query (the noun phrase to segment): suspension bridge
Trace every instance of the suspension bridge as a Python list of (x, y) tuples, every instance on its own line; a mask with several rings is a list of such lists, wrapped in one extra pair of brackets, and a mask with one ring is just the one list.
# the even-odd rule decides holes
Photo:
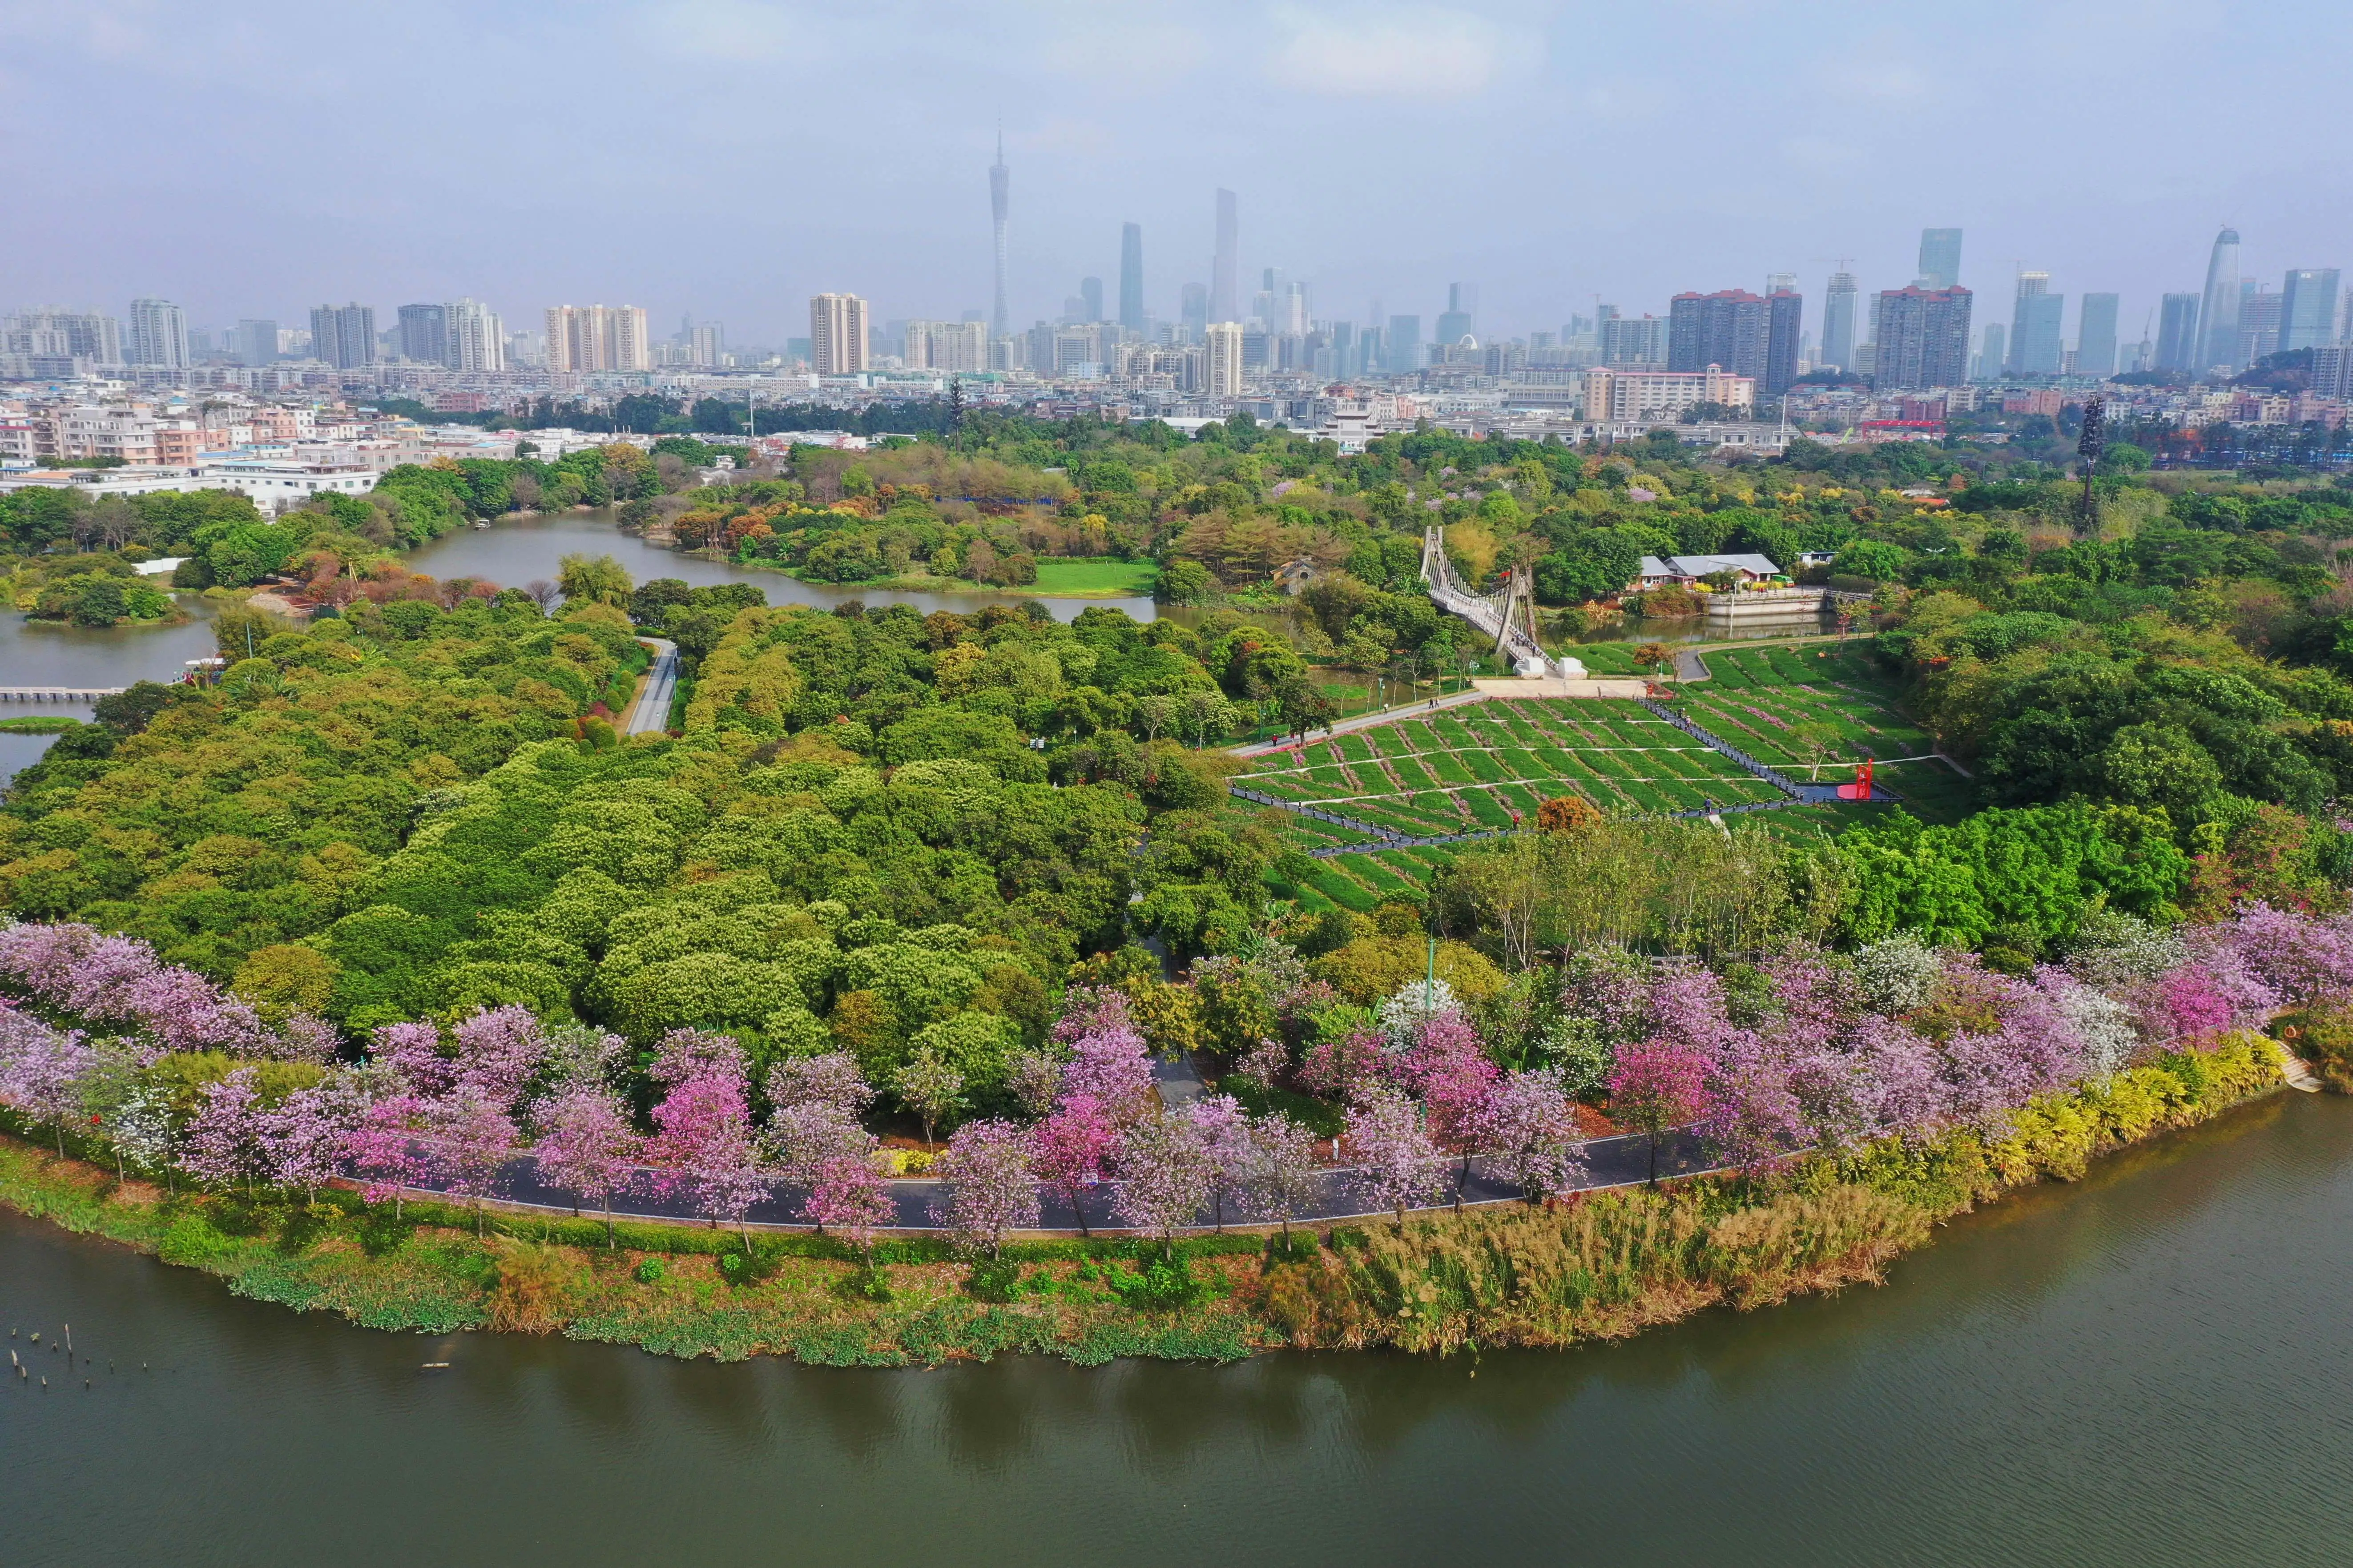
[(1501, 587), (1490, 594), (1476, 593), (1461, 578), (1444, 552), (1441, 525), (1426, 527), (1420, 574), (1429, 593), (1440, 608), (1464, 619), (1484, 636), (1493, 638), (1493, 652), (1508, 661), (1518, 675), (1533, 678), (1557, 676), (1575, 680), (1586, 678), (1583, 663), (1572, 658), (1554, 658), (1545, 652), (1537, 635), (1532, 575), (1525, 568), (1507, 571)]

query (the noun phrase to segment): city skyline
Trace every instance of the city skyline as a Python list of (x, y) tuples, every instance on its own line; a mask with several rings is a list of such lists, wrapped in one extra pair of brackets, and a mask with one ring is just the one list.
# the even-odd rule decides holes
[[(383, 144), (332, 181), (294, 120), (319, 90), (304, 71), (231, 73), (282, 28), (319, 27), (366, 45), (391, 87), (438, 80), (427, 28), (259, 5), (232, 30), (119, 4), (0, 20), (0, 45), (45, 69), (0, 67), (0, 123), (26, 152), (23, 198), (51, 216), (41, 244), (1, 258), (14, 303), (174, 300), (193, 326), (299, 317), (316, 300), (478, 298), (516, 322), (563, 299), (626, 298), (729, 320), (738, 342), (783, 342), (810, 292), (850, 286), (889, 319), (995, 314), (987, 184), (1000, 112), (1014, 184), (1008, 239), (1008, 330), (1051, 316), (1074, 277), (1120, 278), (1122, 223), (1141, 226), (1147, 311), (1173, 319), (1187, 283), (1210, 285), (1217, 189), (1240, 196), (1239, 279), (1274, 266), (1331, 302), (1378, 297), (1432, 319), (1454, 279), (1480, 279), (1489, 330), (1549, 330), (1600, 298), (1639, 315), (1684, 290), (1753, 289), (1785, 270), (1815, 300), (1840, 253), (1864, 296), (1913, 281), (1921, 229), (1945, 224), (1968, 233), (1960, 282), (1990, 300), (2011, 292), (2018, 258), (2063, 294), (2119, 293), (2127, 340), (2164, 293), (2200, 289), (2198, 258), (2226, 219), (2249, 236), (2240, 267), (2274, 288), (2288, 269), (2341, 266), (2335, 214), (2305, 197), (2346, 155), (2316, 142), (2287, 159), (2244, 161), (2193, 144), (2150, 171), (2107, 174), (2092, 201), (2044, 148), (2117, 110), (2126, 80), (2152, 105), (2193, 72), (2202, 91), (2242, 81), (2284, 94), (2353, 25), (2311, 6), (2305, 49), (2287, 59), (2191, 9), (2122, 14), (2073, 6), (2034, 25), (2039, 51), (1979, 72), (2009, 6), (1988, 6), (1976, 27), (1833, 6), (1803, 13), (1810, 43), (1852, 35), (1789, 87), (1752, 68), (1798, 11), (1676, 5), (1646, 19), (1510, 6), (1384, 8), (1357, 26), (1325, 7), (1288, 8), (1258, 27), (1240, 7), (1097, 18), (1075, 38), (1060, 13), (1013, 5), (986, 38), (953, 11), (911, 37), (919, 51), (982, 46), (1002, 79), (919, 93), (881, 133), (851, 122), (859, 101), (816, 76), (801, 81), (810, 113), (670, 144), (554, 112), (599, 90), (628, 90), (656, 120), (671, 105), (693, 132), (712, 114), (683, 93), (793, 65), (860, 59), (892, 17), (832, 18), (801, 6), (691, 0), (549, 26), (509, 5), (470, 11), (516, 144), (494, 160), (437, 127)], [(1708, 92), (1771, 129), (1759, 147), (1768, 180), (1747, 163), (1651, 189), (1624, 171), (1686, 146), (1673, 112)], [(795, 198), (772, 216), (724, 200), (734, 244), (688, 243), (686, 212), (761, 178), (789, 144)], [(1921, 136), (1959, 117), (1974, 128), (1970, 156), (1944, 162), (1932, 183), (1883, 177), (1898, 162), (1917, 175)], [(1688, 80), (1610, 74), (1599, 43), (1672, 43)], [(81, 67), (121, 89), (121, 123), (93, 126), (70, 114), (62, 89)], [(2117, 89), (2042, 95), (2063, 61), (2090, 58)], [(1577, 160), (1533, 159), (1545, 130), (1577, 132)], [(169, 143), (186, 160), (185, 179), (150, 179), (149, 151)], [(1117, 60), (1145, 70), (1151, 89), (1118, 85)], [(533, 51), (581, 71), (524, 70)]]

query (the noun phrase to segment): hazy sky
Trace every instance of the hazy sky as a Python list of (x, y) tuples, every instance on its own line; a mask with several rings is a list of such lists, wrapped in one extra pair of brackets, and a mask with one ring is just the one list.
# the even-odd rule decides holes
[(1240, 193), (1245, 286), (1268, 264), (1314, 283), (1315, 313), (1362, 320), (1371, 301), (1431, 318), (1455, 278), (1481, 285), (1482, 329), (1553, 328), (1599, 296), (1638, 314), (1683, 288), (1759, 287), (1768, 270), (1795, 270), (1813, 309), (1831, 257), (1851, 256), (1865, 289), (1909, 281), (1919, 227), (1960, 225), (1979, 321), (2007, 318), (2015, 263), (2048, 269), (2063, 293), (2118, 289), (2128, 340), (2162, 290), (2198, 289), (2216, 226), (2236, 224), (2250, 272), (2353, 262), (2344, 201), (2353, 154), (2341, 118), (2353, 6), (2305, 0), (1993, 0), (1941, 5), (1655, 0), (1641, 4), (1044, 3), (509, 0), (0, 1), (0, 305), (89, 302), (119, 314), (135, 293), (176, 298), (202, 327), (260, 314), (295, 324), (312, 303), (482, 298), (521, 327), (550, 302), (643, 303), (664, 335), (683, 310), (724, 321), (734, 342), (803, 334), (812, 290), (862, 292), (881, 319), (985, 308), (990, 289), (987, 169), (999, 114), (1013, 176), (1012, 303), (1017, 323), (1052, 313), (1089, 272), (1115, 298), (1120, 222), (1144, 225), (1150, 309), (1173, 316), (1183, 282), (1207, 279), (1216, 185)]

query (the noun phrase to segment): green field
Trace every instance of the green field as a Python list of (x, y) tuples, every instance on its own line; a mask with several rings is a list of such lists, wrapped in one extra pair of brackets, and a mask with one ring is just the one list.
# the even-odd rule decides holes
[(1033, 591), (1041, 595), (1069, 597), (1114, 597), (1150, 595), (1156, 584), (1158, 567), (1151, 561), (1121, 561), (1104, 558), (1041, 558), (1037, 563), (1038, 579)]

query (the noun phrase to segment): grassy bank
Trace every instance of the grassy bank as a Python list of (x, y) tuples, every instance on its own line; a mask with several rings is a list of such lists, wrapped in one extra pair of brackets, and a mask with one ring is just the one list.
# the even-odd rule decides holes
[(869, 1264), (835, 1239), (802, 1235), (739, 1236), (698, 1227), (622, 1224), (610, 1248), (601, 1221), (492, 1213), (478, 1239), (472, 1216), (438, 1203), (370, 1209), (344, 1192), (322, 1194), (319, 1203), (166, 1192), (15, 1136), (0, 1137), (0, 1204), (224, 1278), (234, 1293), (388, 1330), (552, 1332), (681, 1356), (782, 1354), (821, 1364), (901, 1366), (1029, 1352), (1092, 1365), (1124, 1355), (1226, 1361), (1287, 1345), (1443, 1352), (1476, 1345), (1555, 1347), (1625, 1336), (1720, 1303), (1746, 1310), (1880, 1278), (1890, 1260), (1927, 1239), (1936, 1223), (2023, 1184), (2078, 1178), (2099, 1153), (2201, 1121), (2279, 1084), (2276, 1047), (2243, 1035), (2028, 1107), (1999, 1139), (1957, 1131), (1925, 1145), (1876, 1144), (1841, 1158), (1807, 1157), (1764, 1181), (1724, 1177), (1599, 1194), (1538, 1209), (1499, 1208), (1330, 1231), (1285, 1251), (1272, 1237), (1230, 1234), (1180, 1241), (1172, 1263), (1149, 1243), (1113, 1238), (1016, 1243), (997, 1268), (969, 1266), (932, 1237), (885, 1242)]
[(997, 595), (1010, 597), (1064, 598), (1120, 598), (1150, 596), (1157, 584), (1158, 566), (1151, 561), (1123, 561), (1107, 558), (1040, 558), (1036, 583), (1009, 587), (916, 572), (867, 582), (843, 583), (810, 577), (797, 570), (763, 560), (730, 560), (728, 563), (744, 568), (775, 571), (815, 585), (854, 593), (878, 591)]

